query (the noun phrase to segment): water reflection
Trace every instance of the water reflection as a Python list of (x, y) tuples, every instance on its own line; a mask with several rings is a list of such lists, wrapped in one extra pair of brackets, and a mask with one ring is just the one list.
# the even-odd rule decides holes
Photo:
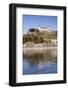
[(39, 50), (35, 49), (37, 50), (33, 49), (24, 49), (23, 52), (23, 73), (24, 75), (31, 74), (39, 74), (52, 73), (57, 73), (57, 49), (37, 49)]

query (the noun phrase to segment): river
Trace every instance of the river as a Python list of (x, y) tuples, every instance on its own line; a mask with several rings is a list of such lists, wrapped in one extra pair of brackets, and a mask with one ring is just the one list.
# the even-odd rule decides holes
[(42, 49), (38, 48), (40, 49), (24, 49), (23, 52), (23, 66), (22, 64), (23, 68), (22, 73), (24, 75), (32, 75), (35, 74), (33, 75), (38, 74), (47, 74), (51, 73), (49, 74), (57, 73), (57, 48), (46, 49)]

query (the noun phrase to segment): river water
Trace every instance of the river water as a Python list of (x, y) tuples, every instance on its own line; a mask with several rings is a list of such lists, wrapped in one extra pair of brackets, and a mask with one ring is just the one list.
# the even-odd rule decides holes
[(23, 63), (22, 67), (23, 65), (22, 74), (25, 75), (38, 74), (47, 74), (51, 73), (49, 74), (53, 73), (57, 73), (57, 49), (55, 48), (51, 49), (24, 49), (23, 52)]

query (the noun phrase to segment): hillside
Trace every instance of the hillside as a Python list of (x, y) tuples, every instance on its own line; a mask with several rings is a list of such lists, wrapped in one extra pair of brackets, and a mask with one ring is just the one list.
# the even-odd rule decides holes
[(30, 30), (26, 33), (28, 34), (23, 35), (23, 43), (30, 42), (37, 43), (41, 43), (46, 42), (47, 43), (51, 43), (53, 39), (57, 39), (57, 31), (53, 32), (52, 31), (50, 32), (44, 32), (46, 31), (42, 32), (38, 32), (40, 31), (36, 29), (31, 28), (33, 29), (28, 29)]

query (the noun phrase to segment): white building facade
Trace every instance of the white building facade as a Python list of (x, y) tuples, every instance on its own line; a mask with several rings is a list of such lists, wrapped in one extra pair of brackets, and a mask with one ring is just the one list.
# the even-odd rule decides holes
[(42, 32), (50, 32), (50, 29), (47, 27), (39, 27), (39, 31)]

